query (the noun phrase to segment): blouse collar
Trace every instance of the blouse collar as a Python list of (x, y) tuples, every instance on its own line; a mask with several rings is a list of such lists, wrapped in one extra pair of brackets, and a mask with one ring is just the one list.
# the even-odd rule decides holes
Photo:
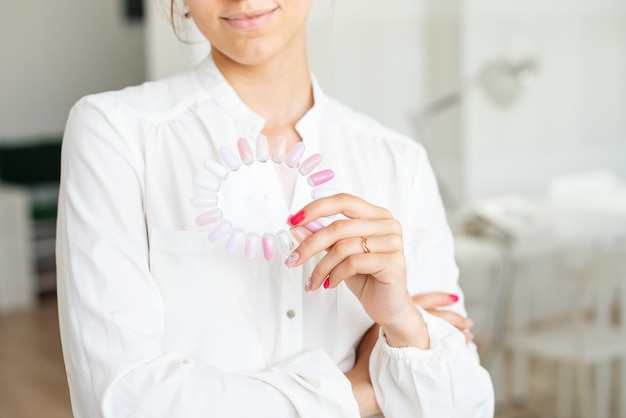
[[(210, 53), (209, 56), (198, 65), (197, 70), (200, 74), (204, 84), (218, 104), (233, 117), (237, 124), (237, 130), (245, 136), (256, 136), (263, 128), (265, 124), (265, 119), (253, 111), (242, 101), (217, 67)], [(296, 130), (306, 145), (315, 150), (319, 145), (320, 121), (320, 114), (327, 99), (314, 75), (311, 74), (314, 104), (296, 124)]]

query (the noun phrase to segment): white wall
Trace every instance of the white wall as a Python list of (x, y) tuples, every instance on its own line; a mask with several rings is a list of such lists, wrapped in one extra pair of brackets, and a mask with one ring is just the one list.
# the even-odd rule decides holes
[(39, 0), (17, 1), (1, 0), (0, 12), (0, 140), (10, 140), (62, 133), (69, 109), (75, 101), (85, 94), (122, 87), (142, 82), (144, 78), (143, 24), (129, 23), (123, 18), (123, 1), (79, 0)]
[(515, 52), (521, 48), (535, 53), (540, 63), (536, 81), (511, 108), (497, 107), (478, 89), (470, 91), (463, 105), (463, 122), (461, 143), (464, 153), (463, 199), (472, 201), (486, 196), (513, 191), (530, 194), (543, 193), (551, 176), (564, 173), (602, 168), (611, 170), (626, 178), (626, 52), (626, 2), (613, 0), (474, 0), (465, 4), (462, 29), (463, 77), (472, 78), (486, 61)]

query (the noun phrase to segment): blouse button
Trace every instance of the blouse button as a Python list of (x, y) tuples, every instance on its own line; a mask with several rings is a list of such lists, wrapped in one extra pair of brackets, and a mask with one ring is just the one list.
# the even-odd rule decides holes
[(291, 309), (286, 312), (286, 316), (290, 319), (294, 318), (296, 314), (294, 310)]

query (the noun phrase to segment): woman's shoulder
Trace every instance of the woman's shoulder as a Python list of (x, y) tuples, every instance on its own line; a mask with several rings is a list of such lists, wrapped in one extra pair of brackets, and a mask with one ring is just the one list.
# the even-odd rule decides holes
[(96, 93), (82, 97), (74, 106), (73, 110), (80, 109), (84, 110), (89, 109), (106, 115), (110, 118), (130, 119), (134, 118), (159, 119), (167, 118), (207, 96), (211, 93), (205, 86), (195, 70), (191, 70), (168, 77), (153, 81), (146, 81), (141, 84), (120, 89)]

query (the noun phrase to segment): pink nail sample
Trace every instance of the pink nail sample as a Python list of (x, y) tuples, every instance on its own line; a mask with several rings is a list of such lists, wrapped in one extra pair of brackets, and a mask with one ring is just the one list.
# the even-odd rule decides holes
[(227, 242), (226, 247), (226, 251), (231, 254), (235, 252), (240, 246), (245, 236), (245, 232), (239, 228), (235, 228), (232, 232)]
[(208, 234), (208, 240), (213, 243), (214, 243), (220, 240), (229, 233), (232, 229), (230, 222), (223, 220)]
[(211, 192), (215, 192), (219, 191), (220, 187), (220, 181), (216, 179), (212, 178), (200, 177), (195, 177), (193, 180), (194, 184), (198, 187)]
[(196, 223), (199, 225), (205, 225), (209, 224), (214, 223), (222, 219), (222, 212), (221, 210), (216, 208), (209, 211), (200, 215), (196, 218)]
[(262, 242), (263, 252), (265, 259), (269, 261), (273, 259), (275, 254), (275, 237), (271, 234), (267, 233), (262, 235)]
[(204, 167), (212, 174), (218, 179), (223, 180), (227, 178), (230, 170), (221, 164), (213, 160), (208, 159), (203, 162)]
[(321, 154), (317, 153), (312, 155), (299, 164), (298, 172), (302, 175), (307, 175), (313, 171), (321, 162), (322, 158)]
[(231, 171), (236, 171), (241, 167), (241, 163), (239, 159), (235, 153), (229, 148), (225, 146), (221, 146), (218, 151), (222, 159), (222, 160)]
[(217, 206), (218, 202), (217, 195), (212, 194), (210, 195), (199, 195), (192, 197), (190, 201), (192, 206), (197, 207), (213, 207)]
[(299, 142), (294, 145), (289, 153), (285, 162), (288, 167), (293, 168), (298, 166), (303, 155), (305, 150), (305, 146), (303, 142)]
[(248, 165), (252, 164), (254, 161), (254, 155), (247, 140), (244, 138), (239, 138), (237, 142), (237, 146), (240, 157), (243, 164)]
[(245, 246), (245, 255), (247, 259), (251, 260), (255, 258), (256, 256), (259, 244), (260, 238), (257, 234), (249, 233), (247, 236)]
[(334, 173), (331, 169), (327, 169), (315, 173), (310, 175), (307, 180), (309, 185), (312, 187), (316, 187), (329, 181), (334, 177)]
[(257, 161), (261, 162), (265, 162), (269, 160), (269, 152), (268, 141), (266, 135), (260, 134), (256, 140), (256, 157)]
[(306, 227), (300, 226), (299, 226), (292, 228), (290, 232), (293, 238), (294, 238), (296, 242), (300, 243), (310, 235), (308, 232), (310, 231), (305, 228)]
[(314, 200), (316, 200), (325, 197), (332, 196), (339, 193), (339, 191), (335, 188), (319, 187), (321, 188), (316, 188), (312, 190), (311, 195)]
[(271, 157), (273, 162), (277, 163), (281, 163), (285, 161), (286, 147), (286, 137), (282, 136), (276, 137)]
[(316, 220), (314, 220), (304, 225), (305, 228), (311, 232), (315, 233), (324, 228), (324, 225), (320, 222)]

